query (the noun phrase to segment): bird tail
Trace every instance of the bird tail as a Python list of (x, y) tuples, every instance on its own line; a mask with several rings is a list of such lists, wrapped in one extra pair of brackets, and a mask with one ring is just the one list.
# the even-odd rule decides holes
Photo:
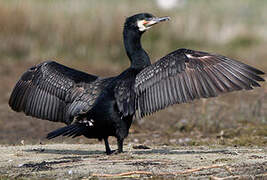
[(48, 134), (46, 138), (48, 139), (52, 139), (58, 136), (63, 135), (61, 136), (66, 136), (74, 138), (78, 136), (81, 136), (83, 133), (85, 129), (83, 125), (82, 127), (80, 124), (71, 124), (73, 125), (69, 125), (55, 130), (49, 133)]

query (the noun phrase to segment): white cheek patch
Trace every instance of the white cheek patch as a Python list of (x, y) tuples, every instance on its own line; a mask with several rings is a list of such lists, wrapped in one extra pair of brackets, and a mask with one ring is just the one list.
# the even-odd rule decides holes
[(139, 20), (138, 22), (137, 20), (137, 25), (139, 29), (139, 31), (145, 31), (147, 29), (144, 25), (144, 20)]

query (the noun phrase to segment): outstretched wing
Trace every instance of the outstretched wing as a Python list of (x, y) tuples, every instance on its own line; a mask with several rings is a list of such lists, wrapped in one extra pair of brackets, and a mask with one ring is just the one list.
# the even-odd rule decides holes
[[(9, 104), (12, 109), (19, 112), (22, 111), (27, 115), (40, 118), (45, 119), (52, 121), (57, 121), (61, 122), (70, 123), (70, 117), (65, 113), (68, 112), (68, 108), (75, 98), (80, 95), (89, 84), (97, 79), (97, 76), (90, 75), (83, 72), (72, 69), (57, 63), (53, 61), (47, 61), (30, 68), (25, 72), (15, 86), (9, 100)], [(82, 104), (76, 107), (83, 109)], [(72, 109), (72, 112), (78, 112), (76, 111)]]
[(160, 59), (160, 60), (144, 69), (137, 75), (135, 83), (136, 100), (139, 117), (143, 117), (173, 104), (189, 102), (195, 99), (202, 98), (214, 97), (222, 93), (230, 92), (235, 90), (250, 89), (254, 87), (261, 86), (256, 82), (265, 80), (258, 75), (264, 74), (263, 72), (255, 68), (224, 56), (186, 49), (179, 49)]

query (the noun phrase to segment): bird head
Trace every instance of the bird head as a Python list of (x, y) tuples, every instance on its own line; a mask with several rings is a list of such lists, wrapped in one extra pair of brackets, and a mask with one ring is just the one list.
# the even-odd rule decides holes
[(126, 19), (125, 24), (124, 26), (130, 29), (141, 32), (142, 33), (149, 29), (154, 25), (164, 21), (170, 20), (170, 17), (155, 17), (154, 15), (147, 13), (141, 13), (139, 14), (138, 14), (131, 16)]

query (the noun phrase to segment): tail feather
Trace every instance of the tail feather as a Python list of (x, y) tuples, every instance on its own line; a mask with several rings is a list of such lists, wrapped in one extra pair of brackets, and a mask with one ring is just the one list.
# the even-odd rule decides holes
[(78, 134), (80, 133), (84, 133), (83, 132), (79, 126), (76, 126), (76, 128), (74, 128), (65, 135), (63, 136), (73, 137)]
[(77, 131), (78, 128), (79, 130), (79, 126), (75, 125), (76, 126), (72, 126), (68, 128), (66, 128), (65, 132), (64, 132), (60, 135), (64, 136), (68, 136), (72, 133)]
[(56, 137), (61, 135), (64, 136), (71, 136), (76, 137), (82, 135), (85, 128), (79, 124), (71, 124), (73, 125), (69, 125), (55, 130), (49, 133), (48, 132), (47, 139), (52, 139)]

